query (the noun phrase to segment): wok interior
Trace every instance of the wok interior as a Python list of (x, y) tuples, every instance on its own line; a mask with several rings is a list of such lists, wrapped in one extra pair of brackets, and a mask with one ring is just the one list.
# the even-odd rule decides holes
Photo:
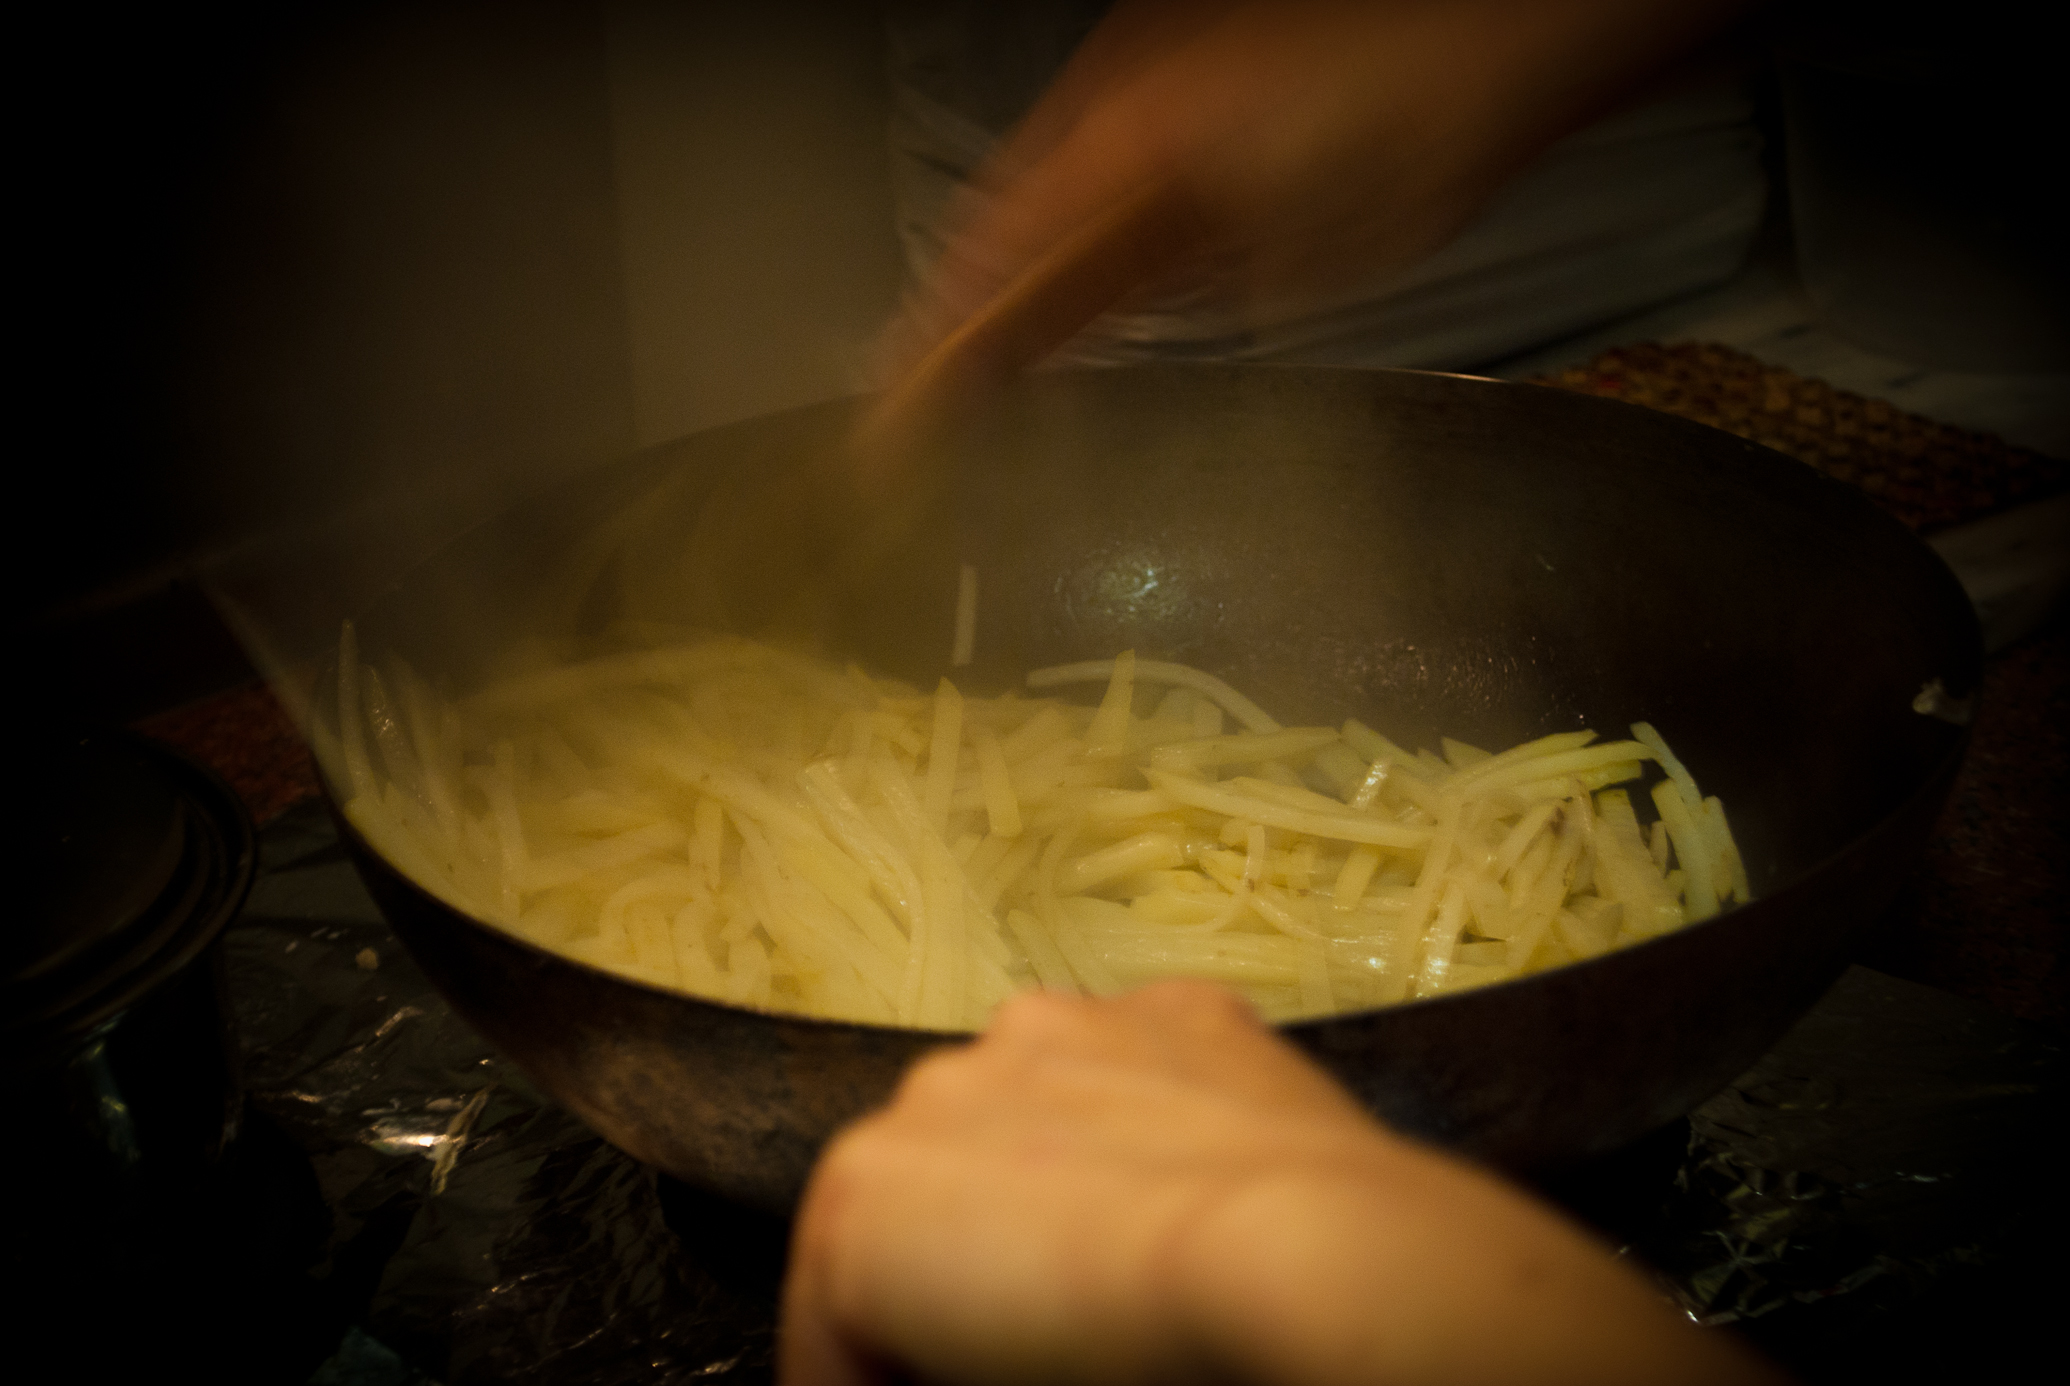
[[(1418, 373), (1245, 367), (1164, 367), (1036, 376), (912, 473), (942, 483), (924, 495), (887, 493), (876, 511), (830, 507), (816, 489), (850, 419), (846, 405), (819, 406), (710, 432), (645, 453), (611, 474), (522, 507), (406, 581), (361, 632), (368, 653), (394, 652), (459, 691), (543, 648), (566, 651), (621, 617), (805, 641), (928, 687), (947, 667), (959, 563), (980, 570), (975, 664), (955, 675), (967, 692), (1004, 692), (1033, 667), (1118, 653), (1182, 660), (1224, 677), (1290, 725), (1360, 718), (1412, 748), (1448, 735), (1493, 748), (1584, 724), (1609, 737), (1650, 719), (1731, 813), (1757, 895), (1808, 869), (1872, 827), (1960, 749), (1960, 729), (1911, 707), (1929, 679), (1967, 696), (1980, 667), (1973, 619), (1960, 589), (1930, 551), (1853, 490), (1737, 438), (1640, 408), (1538, 388)], [(891, 541), (862, 574), (829, 578), (829, 556), (857, 526)]]

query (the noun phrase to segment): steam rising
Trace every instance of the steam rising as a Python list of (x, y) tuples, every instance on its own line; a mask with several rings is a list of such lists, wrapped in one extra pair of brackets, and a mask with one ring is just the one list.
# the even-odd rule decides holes
[[(881, 34), (867, 8), (824, 3), (697, 6), (625, 1), (587, 10), (545, 5), (384, 6), (283, 40), (234, 139), (194, 298), (201, 305), (184, 380), (197, 461), (191, 481), (209, 585), (261, 669), (301, 707), (307, 676), (340, 628), (405, 571), (485, 521), (550, 488), (580, 498), (588, 475), (632, 451), (687, 432), (860, 388), (859, 364), (896, 298), (898, 266), (885, 164)], [(452, 643), (484, 638), (508, 576), (485, 564), (473, 591), (447, 584), (438, 621)], [(534, 568), (567, 536), (534, 531)]]

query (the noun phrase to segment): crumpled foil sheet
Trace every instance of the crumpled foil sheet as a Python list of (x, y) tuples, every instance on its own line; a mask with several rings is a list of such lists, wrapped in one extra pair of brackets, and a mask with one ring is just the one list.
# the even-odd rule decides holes
[(1627, 1250), (1652, 1267), (1690, 1317), (1705, 1324), (1733, 1324), (1774, 1357), (1811, 1379), (1866, 1380), (1874, 1369), (1905, 1376), (1938, 1366), (1981, 1379), (2015, 1379), (2043, 1325), (2056, 1319), (2065, 1223), (2057, 1134), (2065, 1094), (2062, 1046), (2049, 1032), (1944, 992), (1857, 967), (1845, 974), (1811, 1012), (1750, 1071), (1690, 1116), (1687, 1150), (1657, 1204), (1625, 1229)]
[[(332, 1218), (331, 1236), (310, 1277), (370, 1285), (357, 1321), (314, 1377), (317, 1386), (461, 1386), (490, 1381), (578, 1386), (769, 1379), (786, 1227), (663, 1178), (607, 1145), (535, 1091), (439, 1000), (368, 900), (321, 805), (303, 805), (264, 831), (262, 874), (225, 943), (251, 1102), (306, 1154)], [(2045, 1032), (1940, 992), (1856, 968), (1756, 1067), (1688, 1120), (1545, 1189), (1644, 1265), (1694, 1321), (1734, 1326), (1805, 1380), (1853, 1380), (1879, 1354), (1920, 1364), (1919, 1327), (1953, 1316), (1961, 1330), (2027, 1314), (2019, 1287), (2047, 1283), (2060, 1233), (2036, 1204), (2057, 1186), (2048, 1130), (2062, 1099), (2061, 1049)]]
[(773, 1358), (776, 1274), (785, 1228), (662, 1183), (543, 1097), (452, 1013), (409, 959), (365, 894), (320, 804), (287, 813), (263, 833), (261, 878), (225, 942), (249, 1100), (307, 1154), (333, 1222), (328, 1248), (311, 1273), (317, 1279), (373, 1273), (365, 1317), (313, 1379), (328, 1386), (447, 1382), (657, 1383), (767, 1379)]

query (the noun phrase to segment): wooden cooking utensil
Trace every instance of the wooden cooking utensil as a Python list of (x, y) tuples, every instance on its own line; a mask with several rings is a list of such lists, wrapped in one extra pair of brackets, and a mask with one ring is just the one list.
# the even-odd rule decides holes
[(1149, 280), (1197, 238), (1198, 219), (1178, 185), (1168, 180), (1151, 184), (1112, 206), (1038, 258), (910, 368), (860, 419), (851, 443), (864, 487), (896, 478), (902, 462), (1023, 370), (1038, 364), (1133, 288)]
[(1043, 255), (936, 346), (856, 419), (842, 444), (736, 477), (713, 496), (688, 539), (711, 625), (739, 629), (741, 615), (763, 594), (780, 589), (792, 594), (785, 612), (755, 626), (806, 637), (847, 623), (846, 599), (887, 556), (929, 524), (927, 518), (950, 493), (961, 457), (952, 441), (958, 423), (973, 416), (1018, 374), (1042, 360), (1131, 289), (1155, 276), (1194, 238), (1197, 225), (1187, 199), (1169, 182), (1150, 186), (1121, 201)]

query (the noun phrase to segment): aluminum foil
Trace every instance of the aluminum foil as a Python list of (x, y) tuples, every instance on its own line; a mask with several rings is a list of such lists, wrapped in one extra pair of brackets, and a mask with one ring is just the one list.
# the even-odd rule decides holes
[(769, 1374), (783, 1227), (658, 1183), (655, 1173), (613, 1149), (535, 1091), (449, 1010), (403, 951), (360, 886), (320, 805), (289, 812), (263, 833), (262, 875), (226, 943), (236, 1017), (245, 1051), (248, 1100), (305, 1151), (333, 1220), (328, 1248), (309, 1274), (320, 1281), (373, 1273), (362, 1317), (314, 1379), (329, 1386), (425, 1382), (655, 1383), (765, 1379)]
[(1687, 1149), (1657, 1206), (1628, 1229), (1627, 1249), (1651, 1266), (1692, 1319), (1710, 1325), (1734, 1324), (1777, 1359), (1814, 1378), (1856, 1381), (1877, 1365), (1901, 1374), (1943, 1365), (1988, 1380), (2001, 1360), (2008, 1380), (2057, 1307), (2041, 1304), (2044, 1287), (2060, 1283), (2063, 1207), (2054, 1136), (2064, 1096), (2062, 1044), (2049, 1033), (1938, 990), (1856, 967), (1750, 1071), (1691, 1115)]
[[(785, 1227), (673, 1183), (609, 1147), (543, 1097), (450, 1012), (404, 953), (361, 888), (320, 805), (289, 812), (263, 833), (262, 875), (226, 945), (251, 1103), (306, 1155), (333, 1220), (327, 1247), (306, 1273), (348, 1303), (352, 1325), (313, 1379), (322, 1386), (416, 1386), (501, 1381), (577, 1386), (768, 1379)], [(1646, 1268), (1694, 1321), (1733, 1326), (1808, 1380), (1853, 1380), (1874, 1352), (1916, 1360), (1918, 1328), (1945, 1316), (2019, 1318), (2020, 1294), (2055, 1243), (2035, 1196), (2055, 1186), (2043, 1127), (2062, 1100), (2061, 1048), (2044, 1033), (1935, 990), (1856, 968), (1753, 1070), (1678, 1126), (1547, 1189)]]

